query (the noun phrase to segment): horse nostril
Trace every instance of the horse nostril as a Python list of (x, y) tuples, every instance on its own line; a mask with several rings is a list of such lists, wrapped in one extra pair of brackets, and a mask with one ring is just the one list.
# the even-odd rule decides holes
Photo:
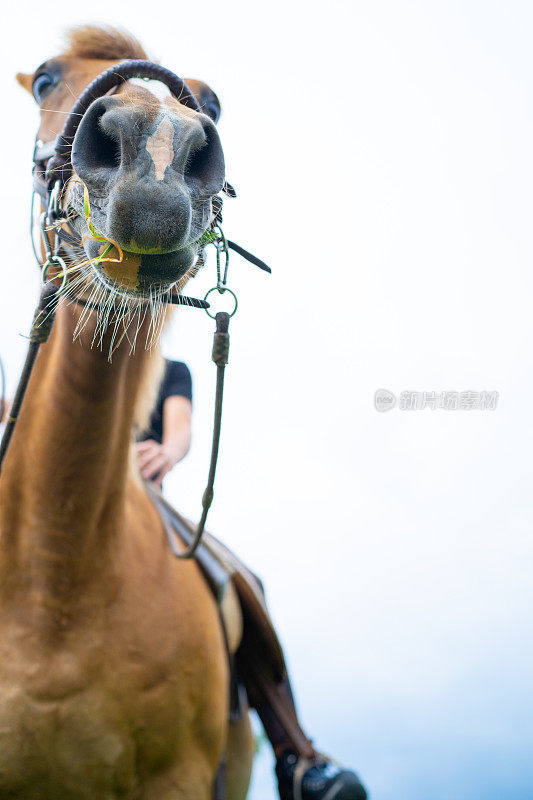
[(197, 147), (191, 149), (184, 170), (184, 177), (187, 184), (199, 194), (208, 196), (218, 193), (222, 188), (224, 176), (224, 159), (222, 149), (216, 128), (210, 121), (206, 121), (203, 125), (205, 136), (204, 141)]
[(119, 140), (104, 130), (99, 119), (93, 133), (92, 148), (92, 153), (99, 166), (114, 169), (119, 169), (121, 162), (121, 150)]
[(108, 110), (107, 104), (103, 101), (97, 100), (92, 105), (83, 118), (75, 137), (72, 150), (72, 162), (75, 170), (83, 180), (90, 179), (95, 174), (115, 172), (121, 165), (122, 158), (119, 131), (113, 126), (104, 126), (103, 118)]

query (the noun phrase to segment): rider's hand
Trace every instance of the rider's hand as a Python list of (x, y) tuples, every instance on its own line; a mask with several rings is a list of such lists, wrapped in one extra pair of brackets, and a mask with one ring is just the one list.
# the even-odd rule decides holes
[(163, 443), (161, 444), (151, 439), (136, 443), (136, 452), (140, 471), (143, 478), (147, 480), (152, 480), (160, 485), (165, 475), (188, 453), (191, 437), (191, 418), (192, 406), (190, 400), (182, 396), (170, 396), (165, 401), (163, 407)]
[(142, 476), (145, 480), (151, 480), (160, 485), (166, 474), (170, 471), (177, 461), (173, 454), (168, 447), (153, 440), (147, 440), (136, 443), (136, 451), (139, 468)]

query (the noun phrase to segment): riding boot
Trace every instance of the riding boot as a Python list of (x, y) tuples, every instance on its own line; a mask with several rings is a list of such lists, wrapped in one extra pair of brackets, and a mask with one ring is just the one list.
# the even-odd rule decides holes
[(281, 681), (276, 682), (264, 671), (264, 665), (259, 665), (255, 659), (248, 659), (246, 681), (248, 696), (259, 717), (276, 757), (276, 772), (279, 793), (281, 800), (344, 800), (366, 800), (367, 793), (355, 773), (342, 767), (315, 750), (312, 743), (300, 726), (289, 679), (286, 670)]

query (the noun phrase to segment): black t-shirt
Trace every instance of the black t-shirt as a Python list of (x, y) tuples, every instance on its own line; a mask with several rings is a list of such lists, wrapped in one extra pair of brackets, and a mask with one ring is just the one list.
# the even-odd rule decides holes
[(148, 439), (152, 439), (162, 444), (163, 430), (163, 406), (166, 399), (172, 396), (182, 396), (192, 401), (192, 381), (191, 374), (186, 364), (181, 362), (166, 360), (165, 370), (159, 391), (157, 402), (151, 417), (148, 429), (140, 436), (140, 441)]

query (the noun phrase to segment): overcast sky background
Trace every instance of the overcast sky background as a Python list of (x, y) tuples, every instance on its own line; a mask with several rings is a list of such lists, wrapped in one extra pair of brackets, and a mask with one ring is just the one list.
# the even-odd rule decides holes
[[(240, 297), (239, 312), (233, 322), (219, 473), (209, 527), (263, 576), (274, 617), (287, 650), (303, 720), (319, 747), (358, 769), (375, 800), (529, 800), (533, 796), (532, 613), (531, 465), (533, 438), (531, 221), (533, 174), (532, 52), (533, 7), (525, 2), (426, 1), (217, 3), (141, 5), (120, 0), (54, 7), (32, 1), (12, 6), (0, 56), (3, 98), (1, 218), (4, 222), (0, 316), (0, 350), (12, 389), (20, 366), (38, 282), (28, 240), (31, 152), (38, 117), (30, 99), (12, 80), (16, 70), (30, 71), (57, 51), (63, 24), (91, 21), (125, 25), (141, 38), (152, 55), (182, 76), (206, 79), (220, 96), (225, 111), (220, 126), (229, 178), (240, 197), (224, 204), (226, 234), (265, 259), (274, 268), (271, 278), (233, 256), (229, 281)], [(197, 519), (208, 465), (215, 374), (210, 359), (212, 323), (200, 312), (182, 310), (165, 341), (165, 353), (191, 365), (195, 394), (193, 451), (168, 480), (167, 493), (181, 511)], [(496, 411), (375, 411), (372, 396), (380, 386), (392, 391), (495, 390), (501, 395)], [(273, 800), (267, 750), (259, 761), (252, 800)], [(214, 281), (214, 265), (188, 286), (190, 294), (202, 295)]]

